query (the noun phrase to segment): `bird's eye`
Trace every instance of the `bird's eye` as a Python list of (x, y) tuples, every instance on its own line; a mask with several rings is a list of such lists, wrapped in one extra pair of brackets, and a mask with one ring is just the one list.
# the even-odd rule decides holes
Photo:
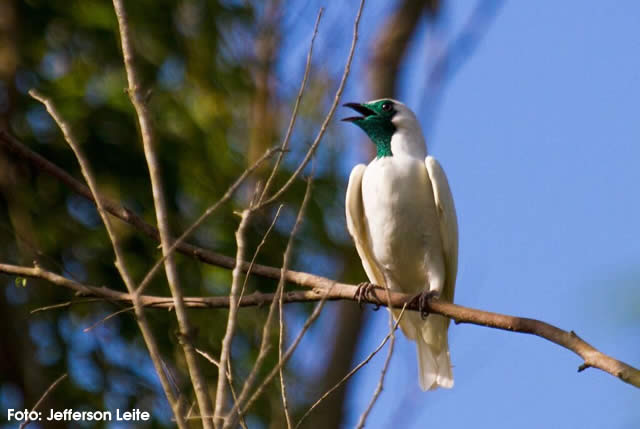
[(382, 106), (382, 110), (388, 112), (392, 110), (392, 104), (389, 102), (384, 102)]

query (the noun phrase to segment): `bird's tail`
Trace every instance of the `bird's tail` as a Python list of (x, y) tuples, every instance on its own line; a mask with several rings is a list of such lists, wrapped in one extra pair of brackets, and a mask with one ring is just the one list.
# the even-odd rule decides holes
[[(432, 314), (428, 315), (426, 320), (422, 320), (418, 312), (405, 312), (400, 323), (403, 333), (410, 339), (416, 342), (417, 348), (420, 386), (423, 391), (434, 389), (438, 387), (447, 388), (452, 388), (454, 384), (448, 344), (448, 335), (449, 319), (443, 316)], [(395, 320), (399, 317), (399, 310), (392, 310)]]
[(422, 390), (431, 390), (438, 387), (447, 388), (453, 387), (453, 377), (448, 344), (448, 319), (440, 315), (430, 314), (422, 324), (420, 332), (423, 335), (418, 335), (416, 339), (419, 369), (419, 376), (420, 386)]

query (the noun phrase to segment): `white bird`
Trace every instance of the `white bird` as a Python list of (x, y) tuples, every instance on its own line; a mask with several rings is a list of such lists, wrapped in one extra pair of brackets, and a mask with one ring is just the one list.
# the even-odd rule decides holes
[[(362, 104), (354, 103), (344, 104), (362, 115), (343, 119), (362, 128), (377, 147), (377, 156), (368, 165), (358, 164), (351, 171), (346, 197), (346, 214), (348, 230), (353, 238), (364, 269), (371, 283), (404, 293), (421, 293), (421, 301), (434, 296), (449, 302), (453, 301), (458, 259), (458, 229), (454, 202), (445, 173), (436, 159), (427, 155), (425, 140), (416, 116), (403, 104), (393, 99), (381, 99)], [(405, 335), (417, 344), (420, 388), (430, 390), (439, 387), (450, 388), (454, 385), (448, 343), (449, 319), (433, 313), (426, 318), (418, 312), (408, 311), (403, 316), (400, 326)], [(393, 310), (394, 317), (398, 318), (399, 310)]]

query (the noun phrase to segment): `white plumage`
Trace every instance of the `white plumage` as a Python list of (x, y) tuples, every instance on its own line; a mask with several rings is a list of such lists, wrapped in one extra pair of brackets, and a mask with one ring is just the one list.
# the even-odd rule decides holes
[[(452, 196), (446, 176), (439, 163), (426, 153), (426, 144), (419, 124), (414, 114), (400, 102), (391, 99), (396, 111), (391, 120), (395, 128), (390, 144), (392, 156), (375, 157), (366, 167), (362, 164), (356, 165), (350, 175), (346, 199), (346, 213), (348, 229), (354, 240), (365, 271), (371, 283), (388, 287), (392, 290), (411, 294), (434, 290), (442, 300), (453, 301), (458, 255), (458, 234), (456, 214)], [(448, 344), (449, 319), (433, 313), (423, 320), (418, 312), (405, 312), (400, 325), (405, 335), (417, 344), (420, 386), (424, 390), (454, 386)], [(399, 312), (393, 311), (396, 318)]]

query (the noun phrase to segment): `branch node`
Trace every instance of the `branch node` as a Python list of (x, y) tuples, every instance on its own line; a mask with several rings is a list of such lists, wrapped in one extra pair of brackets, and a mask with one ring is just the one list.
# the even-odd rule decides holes
[(191, 328), (190, 330), (185, 332), (177, 331), (176, 332), (176, 337), (177, 337), (180, 344), (180, 345), (184, 346), (186, 344), (193, 344), (193, 340), (196, 335), (197, 337), (197, 329)]
[(577, 372), (581, 372), (588, 368), (592, 367), (593, 366), (589, 364), (585, 362), (586, 363), (581, 364), (578, 368)]

